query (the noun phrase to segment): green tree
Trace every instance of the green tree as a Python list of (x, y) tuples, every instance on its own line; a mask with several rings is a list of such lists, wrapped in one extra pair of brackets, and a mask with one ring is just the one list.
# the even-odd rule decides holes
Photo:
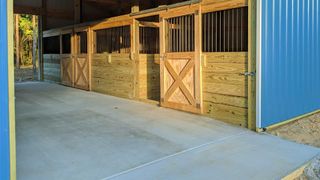
[(32, 20), (32, 15), (20, 15), (19, 20), (19, 40), (20, 38), (19, 45), (19, 49), (20, 53), (19, 54), (20, 63), (23, 67), (24, 66), (32, 65), (32, 60), (33, 40), (33, 30), (34, 32)]

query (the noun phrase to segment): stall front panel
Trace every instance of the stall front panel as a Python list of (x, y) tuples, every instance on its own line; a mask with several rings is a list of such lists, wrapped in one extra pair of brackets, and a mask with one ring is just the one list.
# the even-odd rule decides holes
[(248, 77), (246, 73), (248, 70), (248, 7), (238, 7), (231, 9), (221, 10), (203, 13), (202, 18), (202, 54), (203, 60), (202, 69), (202, 73), (204, 114), (217, 119), (240, 126), (247, 127), (248, 125)]
[(61, 81), (61, 72), (60, 45), (60, 35), (58, 32), (57, 34), (53, 34), (49, 35), (44, 34), (43, 43), (43, 49), (44, 47), (43, 54), (43, 77), (45, 81), (50, 81), (60, 83)]
[(200, 41), (198, 41), (200, 37), (200, 32), (199, 10), (197, 5), (192, 8), (190, 7), (189, 11), (181, 11), (178, 9), (174, 13), (170, 11), (161, 14), (161, 30), (160, 28), (161, 58), (160, 64), (161, 72), (160, 74), (161, 78), (161, 105), (165, 107), (197, 113), (201, 113), (202, 106), (200, 89), (201, 85), (200, 78), (201, 80), (200, 67)]
[(93, 33), (93, 45), (92, 66), (91, 64), (92, 72), (92, 90), (94, 91), (112, 95), (120, 97), (131, 98), (135, 98), (135, 87), (134, 85), (135, 69), (134, 59), (131, 47), (132, 45), (132, 20), (126, 19), (127, 20), (119, 21), (103, 22), (92, 27)]
[(160, 61), (159, 50), (160, 46), (159, 37), (159, 16), (151, 16), (142, 19), (138, 19), (139, 23), (139, 29), (136, 29), (140, 32), (135, 34), (138, 35), (137, 41), (135, 45), (138, 47), (137, 52), (139, 55), (137, 60), (136, 58), (136, 74), (137, 76), (136, 81), (137, 81), (135, 85), (138, 86), (138, 91), (136, 95), (139, 100), (152, 102), (153, 101), (159, 103), (160, 99)]

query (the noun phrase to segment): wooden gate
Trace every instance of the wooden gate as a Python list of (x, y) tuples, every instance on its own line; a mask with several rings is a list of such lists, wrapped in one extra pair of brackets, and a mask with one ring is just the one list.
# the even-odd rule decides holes
[(74, 87), (79, 88), (79, 89), (90, 90), (90, 79), (89, 64), (90, 66), (89, 60), (88, 45), (87, 47), (88, 37), (88, 32), (86, 31), (81, 31), (74, 34), (75, 42), (74, 61), (74, 77), (75, 75), (74, 82)]
[(73, 59), (71, 55), (62, 55), (61, 58), (61, 83), (64, 85), (73, 87), (74, 78), (74, 74)]
[(162, 106), (185, 111), (197, 113), (201, 113), (202, 104), (201, 100), (200, 63), (200, 46), (199, 40), (200, 36), (199, 29), (200, 31), (199, 22), (199, 11), (193, 11), (192, 13), (179, 16), (172, 16), (173, 13), (164, 14), (161, 19), (160, 35), (161, 39), (161, 61), (160, 65), (161, 71), (161, 104)]
[(61, 51), (61, 83), (64, 85), (73, 87), (74, 83), (74, 63), (72, 55), (72, 33), (70, 32), (61, 35)]

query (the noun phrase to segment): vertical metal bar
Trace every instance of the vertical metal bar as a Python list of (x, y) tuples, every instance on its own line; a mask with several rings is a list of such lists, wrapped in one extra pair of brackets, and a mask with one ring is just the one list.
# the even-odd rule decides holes
[(208, 41), (208, 43), (212, 44), (211, 45), (211, 49), (210, 47), (209, 52), (213, 52), (214, 51), (216, 39), (214, 30), (215, 24), (216, 23), (214, 17), (215, 17), (215, 13), (213, 12), (211, 13), (210, 14), (210, 28), (209, 26), (210, 33), (210, 37), (211, 37)]
[(210, 44), (212, 43), (212, 40), (211, 40), (213, 36), (212, 31), (213, 33), (213, 28), (212, 13), (207, 13), (206, 18), (207, 24), (206, 31), (207, 37), (205, 41), (206, 43), (207, 49), (206, 47), (206, 52), (211, 52)]
[(231, 12), (231, 51), (234, 52), (234, 36), (235, 32), (234, 19), (234, 9), (232, 9)]
[(175, 52), (178, 52), (178, 29), (177, 28), (178, 24), (177, 26), (178, 22), (178, 18), (174, 18), (175, 22), (174, 25), (175, 23), (175, 28), (174, 26), (175, 32)]
[(171, 41), (172, 45), (172, 52), (175, 52), (176, 48), (175, 47), (175, 40), (176, 36), (175, 27), (175, 19), (174, 18), (170, 19), (172, 20), (172, 25), (170, 27), (172, 30), (172, 43)]
[(239, 25), (238, 15), (239, 9), (236, 9), (235, 14), (235, 29), (236, 27), (235, 32), (235, 51), (238, 51), (238, 39)]
[(184, 27), (185, 31), (184, 40), (185, 44), (184, 47), (185, 45), (185, 50), (188, 51), (189, 51), (187, 48), (187, 21), (188, 17), (186, 17), (184, 23)]
[(202, 17), (202, 23), (203, 21), (202, 26), (202, 51), (205, 52), (207, 51), (207, 45), (206, 47), (207, 43), (207, 32), (206, 34), (207, 27), (207, 23), (206, 19), (207, 17), (206, 15), (208, 14), (204, 14)]
[(172, 27), (172, 20), (170, 19), (168, 19), (166, 29), (165, 31), (169, 33), (169, 37), (167, 41), (165, 42), (169, 44), (167, 46), (170, 53), (171, 52), (173, 51), (172, 46), (173, 37), (172, 30), (171, 25)]
[(216, 32), (215, 31), (216, 37), (216, 43), (215, 41), (216, 45), (216, 52), (218, 52), (218, 17), (219, 13), (217, 12), (213, 13), (215, 14), (215, 18), (216, 20), (215, 24), (216, 24), (215, 30)]
[(186, 25), (187, 35), (186, 41), (187, 45), (187, 51), (190, 51), (190, 19), (191, 18), (187, 17), (187, 21)]
[(178, 40), (179, 50), (177, 51), (182, 52), (182, 47), (183, 49), (182, 44), (182, 18), (184, 17), (180, 16), (178, 19)]
[(195, 25), (194, 20), (195, 22), (195, 17), (196, 16), (192, 15), (192, 22), (191, 20), (192, 24), (192, 51), (194, 51), (195, 47), (194, 49), (195, 45), (195, 37), (194, 39), (195, 33), (195, 26), (194, 28)]
[(243, 16), (242, 18), (243, 14), (243, 12), (241, 9), (240, 14), (240, 51), (243, 51)]

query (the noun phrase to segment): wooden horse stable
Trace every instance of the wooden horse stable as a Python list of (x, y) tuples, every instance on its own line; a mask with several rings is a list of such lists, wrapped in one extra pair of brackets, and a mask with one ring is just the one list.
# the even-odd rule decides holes
[(255, 38), (249, 22), (255, 22), (254, 17), (251, 12), (254, 7), (246, 0), (204, 0), (202, 1), (186, 1), (139, 11), (138, 7), (133, 7), (131, 13), (102, 20), (49, 30), (43, 32), (43, 76), (44, 80), (57, 82), (67, 86), (127, 98), (150, 102), (157, 102), (160, 106), (204, 115), (244, 127), (255, 128), (254, 77), (255, 68), (254, 55), (252, 48)]

